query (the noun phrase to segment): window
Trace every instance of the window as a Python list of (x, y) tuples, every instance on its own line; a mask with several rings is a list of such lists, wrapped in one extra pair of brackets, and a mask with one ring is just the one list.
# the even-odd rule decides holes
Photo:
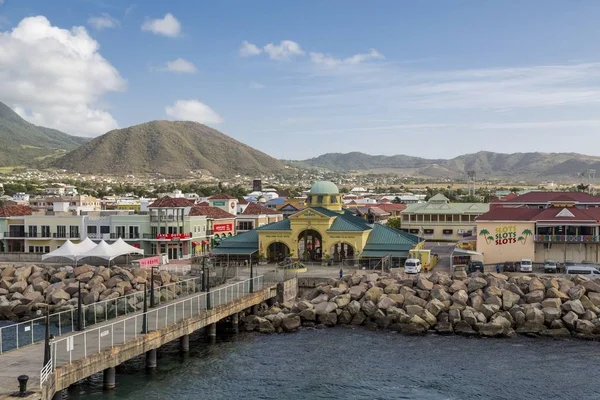
[(28, 226), (28, 237), (37, 237), (37, 226)]
[(100, 233), (103, 234), (109, 234), (110, 232), (110, 226), (100, 226)]
[(91, 226), (87, 226), (87, 231), (88, 235), (93, 234), (93, 235), (97, 234), (97, 226), (93, 225), (89, 225)]
[(419, 229), (411, 229), (410, 228), (409, 233), (413, 234), (417, 234), (419, 233)]
[(135, 239), (139, 238), (139, 226), (129, 226), (129, 238), (131, 239)]
[(337, 203), (337, 197), (335, 196), (330, 196), (330, 203), (334, 204)]
[(320, 195), (318, 196), (317, 197), (317, 204), (322, 204), (323, 202), (323, 197), (324, 196)]
[(432, 229), (424, 229), (424, 234), (433, 234), (434, 232), (434, 230)]
[(57, 226), (57, 230), (56, 237), (61, 238), (65, 238), (66, 236), (66, 226)]
[(443, 232), (444, 235), (449, 235), (453, 234), (453, 230), (451, 229), (444, 229)]
[(50, 251), (50, 246), (45, 246), (44, 249), (45, 249), (44, 251), (45, 253), (49, 253)]
[(29, 246), (29, 252), (32, 253), (34, 252), (34, 246)]
[(41, 226), (41, 231), (42, 237), (51, 237), (50, 226)]
[(252, 221), (239, 221), (238, 224), (238, 230), (250, 230), (254, 229), (254, 225)]
[(124, 238), (125, 236), (125, 226), (115, 226), (115, 235), (118, 237)]
[(307, 203), (311, 203), (312, 201), (312, 196), (308, 195), (310, 196), (307, 196)]
[(80, 236), (79, 233), (79, 226), (70, 226), (69, 229), (69, 236), (72, 238), (77, 238)]

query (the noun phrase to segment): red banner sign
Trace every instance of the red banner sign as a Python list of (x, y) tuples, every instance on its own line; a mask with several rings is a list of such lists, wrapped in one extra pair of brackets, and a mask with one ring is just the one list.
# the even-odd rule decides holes
[(233, 224), (231, 223), (227, 223), (229, 224), (215, 224), (213, 227), (214, 232), (223, 232), (232, 231), (233, 229)]
[(154, 257), (150, 257), (139, 259), (134, 262), (139, 263), (140, 268), (144, 269), (148, 269), (154, 266), (159, 266), (161, 263), (161, 257), (159, 256), (152, 256)]
[(191, 237), (191, 233), (181, 233), (177, 234), (158, 234), (156, 235), (156, 239), (163, 239), (167, 240), (178, 239), (186, 239)]

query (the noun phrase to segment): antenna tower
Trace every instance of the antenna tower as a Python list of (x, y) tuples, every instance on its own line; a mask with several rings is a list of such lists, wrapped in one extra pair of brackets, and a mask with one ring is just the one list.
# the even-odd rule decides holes
[(468, 192), (469, 196), (474, 196), (475, 194), (475, 175), (476, 175), (474, 170), (467, 170), (468, 186)]

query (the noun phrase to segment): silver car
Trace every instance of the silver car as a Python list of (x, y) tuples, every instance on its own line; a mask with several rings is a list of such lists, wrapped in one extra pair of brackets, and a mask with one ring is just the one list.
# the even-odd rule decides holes
[(557, 273), (557, 264), (555, 261), (551, 260), (546, 260), (544, 263), (544, 273)]

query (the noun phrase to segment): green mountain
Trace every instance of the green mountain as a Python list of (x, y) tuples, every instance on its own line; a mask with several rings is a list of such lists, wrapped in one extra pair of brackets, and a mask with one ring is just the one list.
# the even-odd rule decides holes
[(92, 140), (67, 154), (54, 162), (52, 166), (84, 173), (159, 173), (170, 176), (188, 175), (192, 170), (206, 170), (218, 177), (232, 176), (237, 174), (250, 175), (258, 175), (284, 172), (283, 163), (212, 128), (195, 122), (173, 121), (152, 121), (123, 129), (114, 130)]
[(87, 141), (88, 139), (69, 135), (57, 130), (33, 125), (22, 118), (9, 107), (0, 102), (0, 166), (37, 166), (46, 162), (50, 159), (64, 155), (68, 151)]
[(513, 181), (547, 180), (568, 181), (575, 181), (580, 180), (579, 175), (590, 168), (600, 172), (600, 157), (591, 156), (575, 153), (545, 153), (537, 152), (508, 154), (482, 151), (475, 153), (462, 155), (451, 159), (430, 159), (401, 155), (390, 156), (372, 155), (356, 152), (343, 154), (339, 153), (332, 153), (324, 154), (318, 157), (296, 162), (298, 166), (323, 168), (336, 171), (358, 171), (378, 173), (396, 173), (402, 175), (426, 178), (464, 179), (467, 171), (474, 171), (477, 179), (502, 179), (509, 178)]

